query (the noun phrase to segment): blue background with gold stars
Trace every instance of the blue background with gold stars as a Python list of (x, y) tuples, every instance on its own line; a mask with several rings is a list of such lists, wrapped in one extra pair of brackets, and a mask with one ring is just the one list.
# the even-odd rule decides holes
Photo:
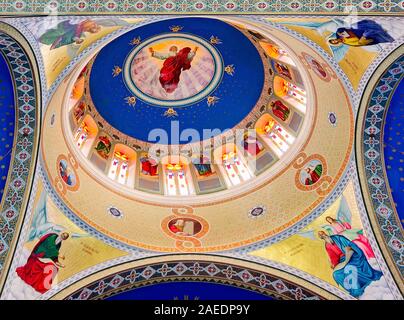
[(404, 82), (402, 79), (393, 94), (385, 120), (384, 137), (384, 156), (387, 175), (393, 198), (402, 225), (404, 228)]
[(273, 300), (270, 296), (265, 295), (246, 289), (233, 286), (215, 283), (195, 282), (167, 282), (145, 286), (127, 291), (107, 298), (106, 300)]
[(11, 158), (14, 135), (15, 120), (14, 97), (14, 92), (12, 79), (9, 70), (8, 65), (1, 53), (0, 54), (0, 202), (3, 196)]
[[(246, 117), (255, 105), (261, 94), (264, 83), (264, 66), (258, 51), (252, 42), (239, 30), (227, 23), (216, 19), (206, 18), (179, 18), (152, 23), (133, 30), (117, 38), (103, 48), (97, 56), (93, 65), (90, 77), (90, 88), (91, 96), (97, 110), (110, 125), (122, 132), (141, 141), (157, 142), (148, 140), (149, 132), (156, 128), (162, 128), (167, 132), (169, 141), (174, 144), (179, 142), (171, 141), (171, 120), (179, 121), (180, 131), (188, 128), (192, 128), (198, 131), (200, 136), (203, 137), (203, 129), (231, 129)], [(213, 45), (222, 55), (224, 66), (234, 64), (235, 72), (233, 76), (224, 73), (222, 81), (217, 89), (210, 94), (221, 99), (214, 105), (209, 107), (205, 99), (185, 107), (175, 107), (179, 117), (169, 118), (163, 116), (164, 111), (168, 109), (149, 105), (138, 99), (134, 107), (129, 106), (124, 99), (134, 94), (126, 87), (122, 72), (116, 77), (112, 77), (112, 69), (116, 66), (123, 68), (126, 57), (134, 47), (130, 43), (132, 39), (140, 37), (142, 41), (160, 34), (171, 32), (170, 27), (176, 25), (183, 26), (181, 33), (188, 33), (202, 38), (208, 41), (212, 35), (221, 39), (222, 43)], [(178, 143), (184, 144), (190, 141), (181, 141)]]

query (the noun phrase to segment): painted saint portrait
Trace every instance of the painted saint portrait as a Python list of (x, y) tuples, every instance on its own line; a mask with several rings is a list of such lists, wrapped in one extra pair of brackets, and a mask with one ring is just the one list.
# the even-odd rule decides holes
[(207, 157), (202, 155), (198, 158), (193, 159), (193, 164), (195, 167), (200, 177), (201, 176), (206, 177), (211, 175), (213, 173), (211, 163), (210, 164), (211, 160)]
[(336, 30), (336, 37), (328, 40), (331, 45), (335, 45), (344, 44), (350, 46), (364, 46), (373, 45), (381, 43), (392, 42), (395, 40), (388, 32), (384, 30), (382, 26), (374, 21), (365, 19), (357, 22), (359, 23), (353, 25), (349, 28), (345, 27), (341, 27)]
[(50, 50), (56, 49), (60, 47), (73, 44), (80, 45), (84, 40), (86, 32), (91, 33), (96, 33), (100, 31), (101, 27), (94, 21), (90, 19), (85, 20), (77, 23), (71, 23), (70, 20), (65, 20), (58, 23), (56, 27), (48, 30), (39, 37), (39, 42), (46, 45), (50, 45)]
[(292, 80), (292, 76), (290, 71), (288, 67), (286, 65), (279, 62), (274, 62), (274, 67), (275, 69), (278, 73), (279, 74), (289, 79), (290, 80)]
[(49, 233), (41, 237), (40, 239), (33, 249), (25, 265), (18, 267), (16, 270), (17, 275), (27, 284), (34, 288), (38, 293), (44, 293), (50, 289), (55, 278), (60, 268), (65, 266), (59, 261), (64, 259), (64, 256), (60, 255), (60, 251), (63, 242), (69, 238), (69, 235), (66, 231), (59, 234), (55, 233)]
[(158, 39), (146, 44), (134, 55), (130, 69), (130, 74), (131, 82), (144, 94), (155, 99), (168, 101), (186, 99), (198, 94), (206, 88), (211, 82), (215, 74), (215, 65), (213, 56), (207, 48), (198, 42), (191, 39), (168, 37), (170, 38)]
[(323, 165), (320, 160), (315, 159), (315, 160), (310, 161), (302, 170), (300, 174), (300, 181), (303, 185), (307, 185), (308, 186), (317, 183), (322, 175), (323, 171)]
[(108, 136), (104, 135), (102, 135), (98, 137), (98, 141), (96, 146), (95, 149), (100, 156), (105, 159), (108, 159), (111, 149), (111, 142)]
[(84, 102), (85, 101), (80, 101), (77, 106), (75, 106), (73, 113), (74, 118), (76, 121), (77, 123), (83, 117), (85, 112), (86, 106)]
[(193, 236), (200, 232), (202, 228), (201, 224), (197, 221), (193, 219), (185, 218), (180, 218), (178, 219), (174, 219), (169, 222), (168, 226), (170, 231), (175, 234), (177, 235), (188, 236)]
[(346, 237), (338, 234), (334, 235), (330, 235), (324, 231), (319, 231), (318, 235), (325, 243), (325, 249), (329, 257), (334, 279), (337, 283), (339, 285), (348, 291), (352, 296), (357, 297), (361, 296), (366, 288), (371, 282), (379, 280), (383, 275), (381, 271), (373, 269), (369, 263), (364, 252), (360, 248), (357, 244), (350, 240)]
[(256, 138), (256, 136), (250, 134), (246, 134), (244, 137), (243, 142), (243, 148), (252, 156), (257, 156), (264, 148), (263, 144)]
[(286, 121), (288, 118), (290, 114), (290, 109), (283, 103), (279, 100), (277, 100), (270, 103), (272, 110), (272, 111), (275, 116), (283, 121)]
[(325, 78), (327, 78), (327, 74), (326, 72), (319, 62), (313, 59), (311, 60), (311, 64), (312, 66), (314, 71), (322, 77)]
[(62, 159), (59, 163), (59, 170), (60, 176), (65, 184), (72, 187), (76, 184), (76, 179), (75, 175), (73, 171), (69, 166), (66, 160)]
[(140, 158), (141, 168), (141, 173), (148, 176), (157, 176), (158, 174), (158, 162), (154, 159), (146, 154)]
[(366, 289), (372, 282), (380, 280), (383, 275), (382, 272), (376, 269), (375, 259), (375, 255), (367, 237), (366, 237), (362, 228), (353, 228), (353, 216), (345, 196), (343, 194), (338, 208), (336, 214), (328, 215), (325, 216), (325, 224), (319, 225), (318, 229), (311, 229), (299, 232), (300, 236), (319, 241), (323, 241), (324, 247), (324, 251), (327, 256), (330, 267), (332, 271), (332, 276), (337, 285), (344, 289), (354, 297), (359, 297), (363, 295)]

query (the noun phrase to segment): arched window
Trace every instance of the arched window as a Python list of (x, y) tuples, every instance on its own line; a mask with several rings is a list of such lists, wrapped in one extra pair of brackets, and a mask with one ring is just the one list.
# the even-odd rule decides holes
[(240, 151), (238, 151), (237, 147), (233, 144), (227, 144), (223, 146), (216, 149), (214, 153), (216, 161), (220, 162), (219, 168), (227, 183), (229, 187), (237, 185), (244, 181), (251, 179), (253, 175), (248, 166), (247, 161)]
[(125, 145), (117, 144), (114, 149), (111, 161), (108, 172), (108, 177), (118, 182), (123, 185), (134, 186), (134, 178), (136, 162), (136, 155), (135, 151)]
[(294, 66), (295, 66), (295, 64), (287, 52), (287, 51), (272, 43), (265, 41), (260, 41), (259, 43), (264, 50), (267, 55), (272, 58), (288, 64)]
[(87, 158), (91, 149), (92, 144), (93, 144), (98, 133), (98, 127), (95, 122), (90, 115), (86, 115), (76, 130), (74, 134), (74, 139), (78, 147)]
[(298, 86), (289, 81), (286, 80), (279, 76), (275, 76), (274, 81), (274, 91), (276, 95), (284, 100), (293, 106), (298, 110), (304, 114), (306, 111), (306, 106), (307, 100), (306, 95), (306, 91)]
[(187, 160), (181, 156), (171, 156), (166, 158), (162, 159), (163, 166), (163, 176), (165, 189), (165, 193), (172, 196), (179, 195), (184, 196), (189, 195), (194, 193), (193, 182), (191, 173), (189, 172), (189, 168)]
[(295, 137), (270, 115), (265, 113), (257, 122), (257, 131), (265, 142), (274, 153), (279, 157), (280, 157), (288, 150), (295, 140)]

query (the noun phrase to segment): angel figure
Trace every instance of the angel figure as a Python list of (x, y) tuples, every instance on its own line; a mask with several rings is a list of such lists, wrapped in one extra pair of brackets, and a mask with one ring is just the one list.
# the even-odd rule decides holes
[(347, 291), (354, 297), (360, 297), (371, 283), (380, 279), (383, 275), (381, 271), (374, 269), (368, 260), (367, 250), (370, 250), (374, 258), (373, 252), (361, 229), (352, 229), (351, 225), (352, 215), (346, 200), (343, 195), (337, 213), (337, 218), (326, 217), (327, 224), (321, 226), (319, 230), (309, 230), (297, 233), (301, 236), (309, 238), (313, 240), (322, 240), (324, 243), (324, 249), (328, 256), (333, 277), (336, 283)]
[(333, 270), (333, 277), (336, 283), (347, 291), (354, 297), (360, 297), (371, 283), (380, 279), (384, 274), (380, 271), (375, 269), (370, 265), (363, 252), (353, 241), (351, 241), (342, 235), (330, 235), (323, 231), (318, 231), (318, 237), (324, 241), (325, 249), (330, 259), (331, 267)]
[(373, 20), (367, 19), (361, 20), (354, 23), (340, 19), (334, 19), (324, 22), (282, 22), (282, 24), (300, 26), (313, 29), (323, 36), (326, 35), (326, 41), (336, 61), (339, 62), (344, 58), (350, 47), (361, 47), (366, 50), (378, 52), (382, 49), (379, 44), (382, 43), (393, 42), (394, 39), (380, 24)]
[(39, 240), (32, 250), (25, 264), (17, 268), (16, 272), (19, 277), (38, 292), (42, 294), (48, 291), (56, 281), (55, 279), (60, 268), (66, 267), (60, 262), (66, 258), (60, 252), (63, 243), (70, 237), (84, 237), (88, 235), (84, 234), (70, 234), (61, 226), (50, 222), (47, 215), (46, 202), (46, 193), (42, 193), (39, 203), (35, 212), (28, 237), (28, 241)]
[[(328, 235), (341, 235), (345, 237), (354, 243), (362, 250), (368, 260), (375, 257), (374, 253), (370, 245), (368, 239), (364, 235), (362, 229), (353, 229), (351, 223), (352, 219), (352, 215), (347, 202), (343, 195), (337, 213), (336, 218), (329, 216), (325, 217), (328, 224), (321, 226), (321, 229), (325, 231)], [(299, 235), (308, 237), (314, 240), (316, 239), (314, 230), (309, 230), (309, 231), (298, 233)]]
[(42, 32), (38, 38), (40, 43), (50, 46), (50, 50), (53, 50), (67, 45), (67, 50), (68, 54), (71, 58), (75, 57), (85, 39), (88, 34), (94, 34), (100, 32), (102, 27), (125, 26), (129, 25), (129, 23), (121, 19), (93, 18), (95, 19), (68, 19), (60, 21), (58, 19), (55, 26), (55, 22), (45, 19), (35, 26), (36, 30)]

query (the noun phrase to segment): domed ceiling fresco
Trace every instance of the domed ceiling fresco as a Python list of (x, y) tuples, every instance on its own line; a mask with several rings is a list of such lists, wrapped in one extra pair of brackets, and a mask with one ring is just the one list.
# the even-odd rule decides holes
[[(249, 9), (239, 5), (231, 15), (228, 6), (205, 4), (204, 14), (195, 15), (199, 2), (181, 14), (174, 9), (171, 15), (139, 15), (148, 12), (148, 6), (121, 16), (121, 4), (110, 5), (108, 16), (88, 2), (85, 12), (49, 5), (50, 17), (35, 16), (36, 8), (27, 3), (22, 12), (9, 9), (11, 17), (0, 18), (0, 176), (0, 291), (0, 299), (111, 300), (323, 300), (403, 300), (403, 161), (402, 133), (403, 108), (403, 18), (395, 16), (400, 9), (368, 8), (366, 17), (360, 4), (358, 20), (330, 7), (326, 14), (318, 8), (305, 17), (303, 6), (292, 12), (285, 6), (273, 7), (270, 1)], [(349, 285), (351, 268), (356, 270), (355, 286)], [(18, 16), (25, 10), (32, 10), (30, 18)], [(156, 4), (164, 14), (165, 4)]]
[[(91, 67), (88, 86), (92, 101), (101, 117), (113, 127), (130, 137), (144, 141), (149, 141), (148, 135), (154, 128), (161, 128), (170, 133), (172, 117), (178, 118), (180, 128), (194, 128), (202, 138), (203, 130), (216, 129), (224, 130), (235, 126), (249, 114), (260, 98), (264, 85), (264, 66), (258, 49), (248, 35), (227, 23), (215, 19), (197, 18), (171, 19), (146, 25), (131, 31), (111, 42), (98, 53)], [(177, 63), (183, 69), (176, 71), (174, 66), (164, 62), (175, 51), (181, 59)], [(121, 74), (111, 77), (112, 69), (122, 69)], [(169, 134), (167, 143), (173, 144), (173, 138)], [(217, 102), (209, 102), (207, 98), (216, 98)], [(176, 32), (171, 31), (177, 26), (182, 29)], [(167, 111), (174, 110), (171, 116)], [(139, 45), (132, 44), (139, 40)]]

